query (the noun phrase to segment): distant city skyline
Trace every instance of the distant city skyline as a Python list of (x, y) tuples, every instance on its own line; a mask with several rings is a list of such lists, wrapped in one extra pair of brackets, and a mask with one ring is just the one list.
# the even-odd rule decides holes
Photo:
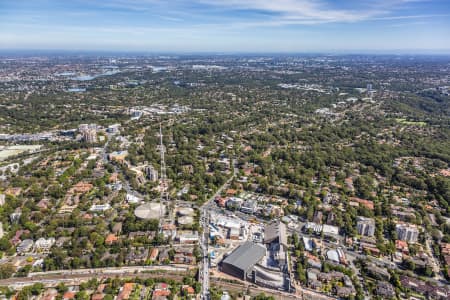
[(278, 53), (322, 52), (333, 53), (441, 53), (450, 54), (450, 4), (445, 0), (261, 0), (111, 0), (107, 1), (93, 0), (76, 0), (68, 1), (46, 0), (23, 1), (2, 0), (0, 4), (0, 50), (30, 50), (34, 49), (47, 50), (141, 52), (165, 52)]

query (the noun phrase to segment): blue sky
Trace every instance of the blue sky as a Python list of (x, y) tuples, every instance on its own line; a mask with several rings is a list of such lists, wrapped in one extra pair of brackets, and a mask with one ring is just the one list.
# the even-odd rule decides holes
[(47, 49), (170, 52), (368, 52), (437, 52), (450, 53), (450, 0), (166, 0), (0, 0), (0, 49)]

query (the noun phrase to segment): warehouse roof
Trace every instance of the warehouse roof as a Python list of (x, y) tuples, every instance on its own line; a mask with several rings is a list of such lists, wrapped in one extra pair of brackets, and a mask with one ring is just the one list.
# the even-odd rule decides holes
[(253, 266), (264, 256), (266, 252), (266, 248), (262, 245), (253, 243), (254, 242), (247, 241), (240, 246), (231, 253), (223, 262), (225, 264), (229, 264), (234, 266), (247, 272)]

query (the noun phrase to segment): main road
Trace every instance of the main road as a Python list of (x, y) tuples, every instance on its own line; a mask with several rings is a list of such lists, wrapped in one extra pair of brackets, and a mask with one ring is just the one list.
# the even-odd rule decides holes
[(209, 253), (208, 249), (209, 235), (209, 210), (211, 209), (211, 205), (217, 196), (219, 196), (222, 192), (230, 183), (236, 176), (238, 172), (237, 163), (236, 159), (232, 159), (233, 171), (233, 175), (217, 190), (215, 194), (208, 199), (202, 206), (200, 209), (201, 213), (200, 220), (203, 231), (201, 238), (200, 245), (202, 251), (202, 255), (201, 264), (199, 270), (199, 279), (202, 284), (202, 290), (201, 297), (206, 300), (209, 299), (209, 289), (210, 285), (209, 278)]

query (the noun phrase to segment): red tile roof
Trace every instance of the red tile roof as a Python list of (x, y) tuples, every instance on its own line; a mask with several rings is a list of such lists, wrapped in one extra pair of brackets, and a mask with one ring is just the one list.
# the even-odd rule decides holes
[(118, 295), (116, 300), (125, 300), (129, 298), (134, 287), (134, 283), (125, 283), (121, 291)]
[(75, 292), (69, 291), (68, 291), (64, 293), (63, 298), (64, 299), (74, 299), (75, 297)]
[(355, 197), (351, 197), (350, 200), (353, 201), (357, 202), (361, 205), (362, 205), (371, 210), (375, 209), (374, 208), (374, 204), (373, 201), (362, 199)]

